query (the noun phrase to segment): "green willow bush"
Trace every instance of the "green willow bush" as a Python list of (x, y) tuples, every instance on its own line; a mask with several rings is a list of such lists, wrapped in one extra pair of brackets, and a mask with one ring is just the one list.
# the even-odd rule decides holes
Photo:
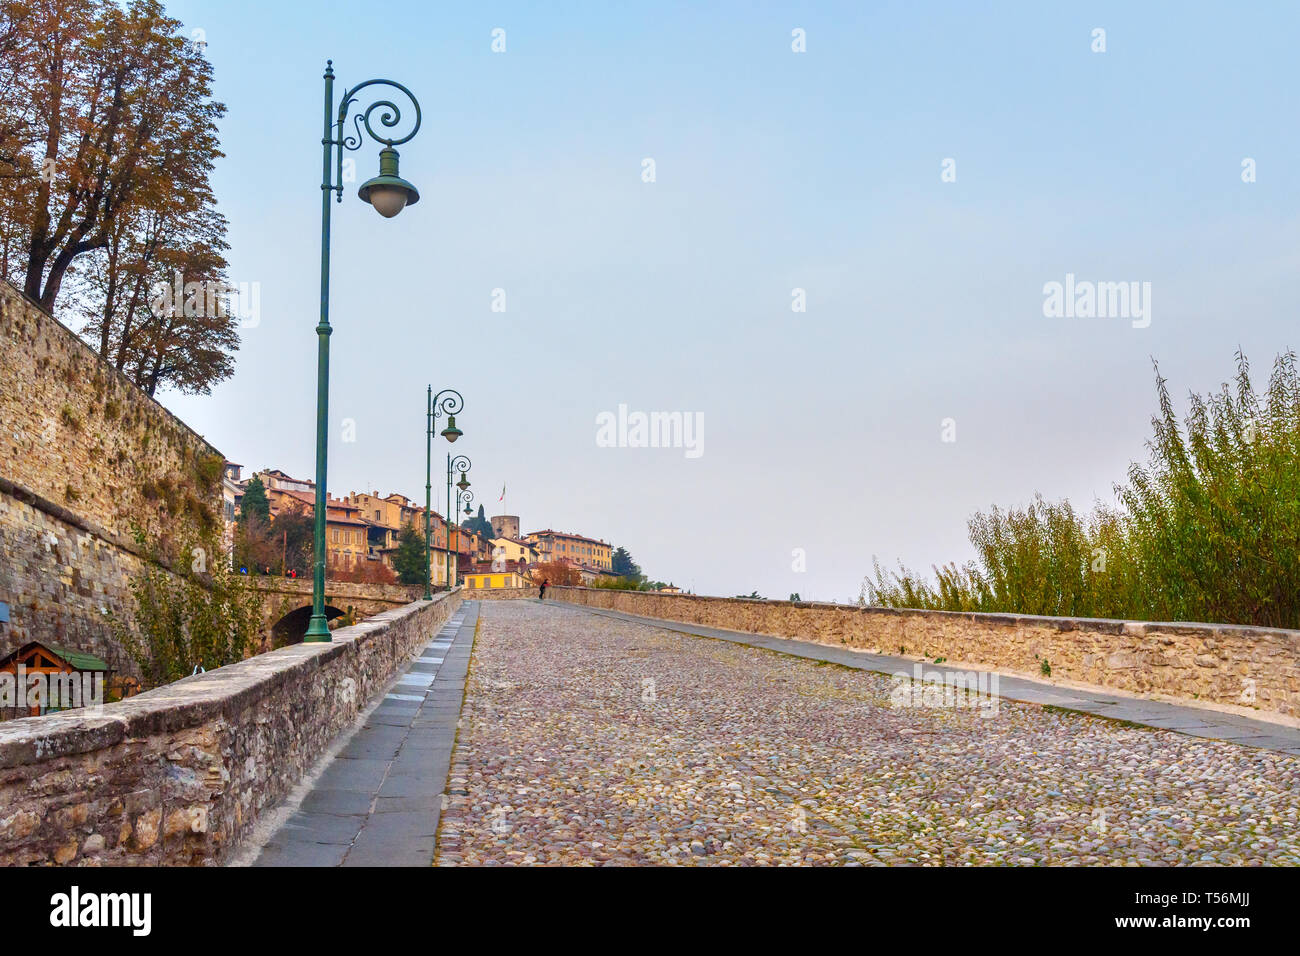
[(904, 567), (889, 573), (873, 561), (874, 578), (865, 578), (859, 602), (877, 606), (1095, 617), (1218, 622), (1300, 628), (1300, 384), (1295, 353), (1289, 351), (1276, 358), (1264, 397), (1253, 391), (1246, 357), (1238, 351), (1236, 379), (1208, 396), (1191, 395), (1189, 414), (1180, 426), (1164, 379), (1156, 368), (1158, 406), (1147, 466), (1131, 465), (1127, 483), (1115, 486), (1118, 507), (1101, 506), (1081, 517), (1067, 501), (1047, 502), (1038, 494), (1025, 510), (993, 508), (970, 519), (967, 529), (978, 558), (964, 565), (937, 566), (933, 583)]

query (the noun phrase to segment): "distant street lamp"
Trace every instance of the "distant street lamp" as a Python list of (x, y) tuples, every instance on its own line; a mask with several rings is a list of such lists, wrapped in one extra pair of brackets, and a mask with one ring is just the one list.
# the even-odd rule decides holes
[(464, 493), (470, 486), (466, 473), (472, 466), (469, 458), (464, 455), (459, 455), (453, 458), (448, 452), (446, 477), (447, 493), (447, 554), (448, 558), (446, 572), (448, 589), (453, 586), (453, 577), (451, 543), (451, 521), (457, 517), (456, 509), (453, 505), (452, 490), (453, 485), (452, 480), (455, 471), (460, 470), (460, 479), (454, 485), (460, 490), (456, 497), (456, 502), (459, 503), (460, 493)]
[(434, 396), (430, 385), (427, 390), (426, 435), (426, 501), (425, 524), (426, 551), (425, 570), (425, 600), (432, 600), (431, 579), (432, 525), (431, 520), (431, 444), (436, 421), (446, 411), (449, 422), (440, 434), (450, 442), (454, 442), (464, 433), (455, 425), (455, 413), (463, 410), (463, 397), (453, 389), (444, 389)]
[[(469, 484), (466, 480), (463, 471), (461, 481), (457, 483), (460, 490), (456, 498), (458, 504), (463, 504), (463, 512), (466, 516), (471, 514), (471, 504), (474, 499), (474, 493), (468, 489)], [(459, 554), (458, 548), (459, 542), (459, 523), (457, 529), (457, 562), (458, 564)]]
[[(327, 462), (329, 377), (329, 304), (331, 193), (341, 203), (343, 190), (343, 158), (345, 150), (358, 150), (363, 143), (362, 126), (369, 137), (381, 145), (379, 175), (363, 184), (358, 191), (359, 197), (370, 204), (387, 219), (419, 201), (418, 189), (398, 175), (398, 146), (413, 138), (421, 125), (419, 102), (406, 87), (386, 79), (370, 79), (343, 93), (335, 119), (334, 115), (332, 59), (324, 72), (324, 122), (323, 139), (320, 321), (316, 329), (318, 336), (318, 364), (316, 466), (313, 573), (313, 612), (304, 638), (305, 642), (329, 642), (331, 638), (324, 610), (326, 557)], [(363, 89), (373, 85), (391, 86), (409, 98), (415, 110), (414, 126), (406, 136), (395, 138), (379, 135), (371, 125), (371, 116), (377, 108), (380, 125), (389, 130), (401, 123), (401, 110), (391, 100), (379, 99), (354, 116), (355, 135), (343, 135), (350, 107)]]

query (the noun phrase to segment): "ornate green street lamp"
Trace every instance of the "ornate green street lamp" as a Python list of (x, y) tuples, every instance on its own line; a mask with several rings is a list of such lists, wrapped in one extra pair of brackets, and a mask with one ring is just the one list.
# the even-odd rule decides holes
[[(329, 321), (330, 218), (330, 193), (341, 203), (343, 190), (343, 158), (345, 150), (358, 150), (363, 143), (362, 126), (368, 136), (380, 145), (380, 174), (361, 186), (358, 195), (387, 219), (420, 200), (417, 189), (398, 175), (398, 153), (394, 147), (413, 139), (421, 124), (420, 106), (411, 92), (402, 85), (386, 79), (370, 79), (343, 93), (335, 118), (333, 98), (334, 71), (330, 60), (325, 71), (322, 185), (321, 277), (320, 316), (318, 327), (318, 367), (316, 471), (313, 572), (313, 613), (304, 638), (305, 642), (329, 642), (331, 638), (324, 610), (326, 553), (329, 338), (332, 331)], [(391, 100), (379, 99), (354, 116), (355, 135), (343, 135), (350, 108), (361, 91), (376, 84), (394, 88), (410, 99), (415, 112), (413, 129), (400, 138), (379, 135), (371, 125), (371, 114), (379, 110), (378, 119), (383, 129), (390, 130), (401, 122), (401, 110)]]
[(425, 580), (425, 600), (432, 600), (431, 578), (432, 525), (431, 520), (431, 444), (436, 421), (445, 412), (448, 417), (448, 424), (440, 434), (450, 442), (455, 442), (463, 433), (455, 424), (455, 413), (463, 410), (463, 399), (459, 393), (453, 389), (444, 389), (434, 396), (430, 385), (428, 389), (426, 425), (426, 492), (425, 533), (426, 543)]
[(472, 467), (470, 459), (464, 455), (460, 455), (453, 457), (448, 452), (446, 473), (448, 526), (447, 533), (447, 552), (448, 558), (446, 572), (448, 589), (453, 586), (453, 575), (451, 541), (451, 521), (457, 517), (452, 498), (453, 477), (456, 470), (460, 470), (460, 480), (454, 484), (459, 490), (456, 499), (459, 503), (460, 494), (465, 492), (470, 486), (466, 473)]

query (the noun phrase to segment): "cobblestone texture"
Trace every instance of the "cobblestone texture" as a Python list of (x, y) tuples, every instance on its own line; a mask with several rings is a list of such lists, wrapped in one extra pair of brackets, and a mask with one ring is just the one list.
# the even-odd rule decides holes
[(563, 607), (506, 602), (484, 604), (436, 855), (436, 864), (647, 864), (724, 865), (787, 864), (1300, 864), (1300, 758), (1003, 701), (990, 718), (977, 708), (891, 708), (891, 678), (590, 615)]

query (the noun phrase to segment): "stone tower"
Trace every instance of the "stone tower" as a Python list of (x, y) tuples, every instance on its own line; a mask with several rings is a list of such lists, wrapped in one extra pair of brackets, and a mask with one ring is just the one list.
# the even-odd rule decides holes
[(520, 520), (518, 516), (508, 515), (492, 516), (490, 520), (495, 537), (520, 538)]

